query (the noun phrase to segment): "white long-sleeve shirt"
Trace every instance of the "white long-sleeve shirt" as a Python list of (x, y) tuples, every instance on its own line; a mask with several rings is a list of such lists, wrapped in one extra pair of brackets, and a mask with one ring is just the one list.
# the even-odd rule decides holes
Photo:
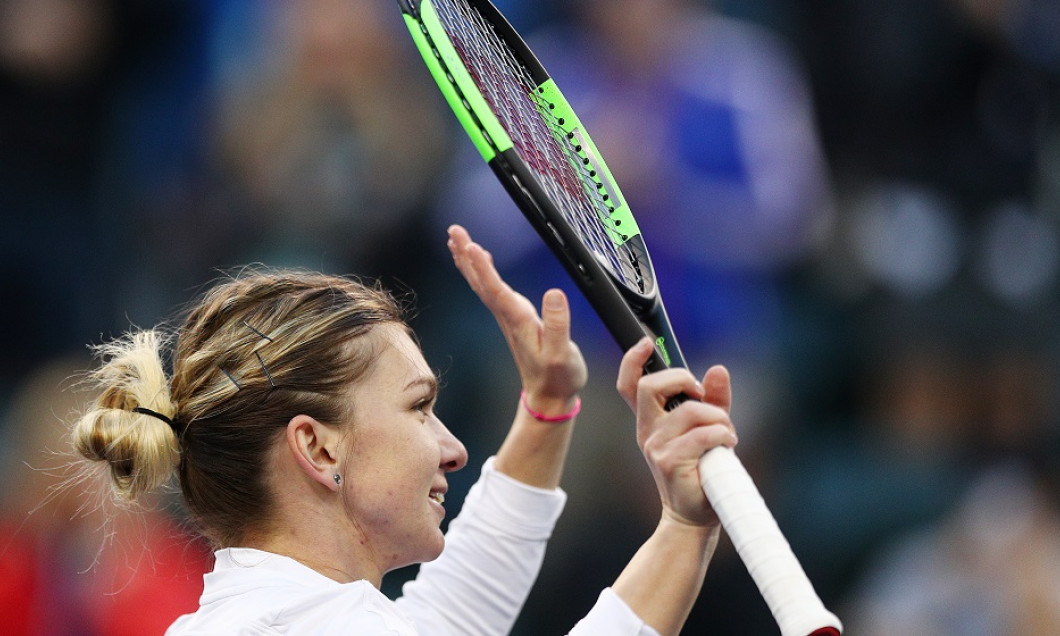
[[(492, 458), (484, 465), (480, 479), (470, 490), (459, 516), (451, 522), (443, 552), (436, 561), (422, 565), (416, 579), (405, 585), (402, 596), (393, 602), (366, 580), (338, 583), (288, 557), (248, 548), (230, 548), (217, 551), (214, 570), (205, 576), (199, 611), (179, 618), (167, 631), (167, 636), (239, 635), (250, 636), (309, 634), (324, 636), (496, 636), (509, 633), (539, 572), (546, 544), (567, 498), (563, 491), (529, 487), (494, 470)], [(658, 636), (615, 593), (606, 588), (589, 614), (573, 628), (569, 636)]]

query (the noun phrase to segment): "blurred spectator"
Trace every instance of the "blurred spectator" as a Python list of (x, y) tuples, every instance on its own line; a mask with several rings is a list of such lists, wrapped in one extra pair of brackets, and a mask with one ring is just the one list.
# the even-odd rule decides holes
[[(1052, 166), (1060, 117), (1055, 37), (1047, 45), (1038, 34), (1059, 29), (1057, 2), (957, 1), (822, 4), (803, 3), (803, 29), (794, 28), (809, 62), (837, 192), (837, 231), (815, 267), (803, 270), (791, 292), (801, 300), (787, 358), (805, 411), (803, 427), (782, 456), (782, 523), (826, 594), (839, 599), (870, 562), (912, 597), (935, 576), (956, 578), (958, 566), (947, 555), (912, 566), (910, 551), (879, 553), (897, 537), (933, 533), (929, 544), (944, 552), (957, 516), (954, 509), (970, 480), (984, 478), (985, 460), (998, 453), (1024, 466), (1035, 448), (1051, 444), (1057, 422), (1056, 341), (1060, 206)], [(1017, 633), (1017, 625), (998, 626), (977, 617), (963, 627), (950, 625), (933, 632), (928, 624), (853, 623), (857, 633)], [(897, 618), (916, 614), (892, 598), (881, 604)], [(944, 601), (928, 591), (922, 602)], [(860, 601), (872, 602), (866, 587)]]
[[(93, 324), (97, 329), (104, 315), (91, 300), (90, 283), (102, 270), (94, 258), (97, 226), (91, 202), (99, 152), (105, 141), (101, 133), (109, 97), (108, 56), (114, 37), (114, 25), (106, 3), (97, 1), (75, 2), (60, 0), (11, 0), (0, 4), (0, 206), (4, 221), (0, 226), (0, 269), (8, 274), (0, 281), (0, 293), (21, 311), (4, 313), (0, 321), (1, 332), (14, 335), (0, 362), (0, 382), (7, 388), (39, 354), (49, 355), (65, 350)], [(77, 268), (66, 267), (68, 261), (80, 262)]]
[(908, 535), (883, 554), (856, 590), (845, 616), (849, 631), (862, 635), (920, 634), (926, 636), (962, 636), (994, 634), (1060, 634), (1060, 513), (1054, 489), (1044, 488), (1036, 476), (1017, 463), (985, 470), (956, 511), (938, 523)]
[[(132, 203), (161, 200), (160, 182), (171, 186), (182, 146), (196, 137), (181, 126), (195, 103), (189, 65), (198, 50), (187, 39), (197, 25), (199, 2), (164, 0), (10, 0), (0, 3), (0, 208), (5, 218), (0, 230), (0, 267), (6, 274), (0, 284), (4, 299), (21, 310), (4, 314), (0, 326), (11, 342), (0, 362), (0, 384), (5, 390), (40, 357), (54, 356), (94, 338), (103, 330), (121, 326), (125, 316), (116, 308), (123, 271), (142, 245), (154, 242), (140, 231), (146, 211)], [(160, 245), (152, 244), (150, 258), (158, 260)]]
[(420, 265), (407, 257), (421, 243), (423, 211), (446, 159), (448, 120), (440, 118), (442, 104), (425, 75), (408, 72), (417, 63), (395, 6), (342, 0), (299, 0), (291, 2), (238, 3), (220, 30), (217, 140), (217, 158), (232, 213), (240, 214), (239, 241), (231, 254), (237, 262), (262, 261), (274, 265), (298, 265), (377, 276), (414, 277)]
[(776, 483), (774, 513), (823, 598), (838, 600), (866, 564), (865, 558), (896, 535), (937, 519), (954, 505), (968, 474), (967, 443), (981, 417), (978, 400), (982, 389), (981, 370), (952, 321), (942, 318), (943, 328), (931, 323), (941, 318), (923, 309), (887, 311), (877, 306), (877, 313), (852, 329), (859, 348), (849, 354), (855, 359), (846, 370), (850, 376), (833, 389), (843, 395), (845, 401), (824, 411), (823, 420), (805, 424), (770, 442), (776, 456), (772, 471)]
[[(899, 300), (881, 297), (863, 306), (847, 340), (853, 360), (835, 391), (844, 395), (847, 402), (830, 404), (827, 418), (780, 441), (777, 516), (822, 594), (836, 600), (844, 598), (869, 567), (877, 570), (900, 566), (891, 547), (897, 537), (917, 536), (959, 523), (957, 510), (969, 484), (985, 478), (996, 465), (1007, 463), (1036, 472), (1044, 489), (1034, 499), (1047, 508), (1056, 507), (1055, 471), (1058, 434), (1056, 338), (1049, 312), (1026, 312), (989, 297), (968, 278), (929, 299)], [(904, 586), (906, 590), (920, 589), (921, 576), (948, 576), (934, 571), (945, 558), (923, 564)], [(895, 606), (887, 606), (896, 617), (908, 615)], [(884, 629), (878, 633), (904, 633), (902, 629)], [(938, 633), (981, 633), (957, 629)], [(1013, 627), (991, 633), (1018, 633)], [(925, 628), (912, 633), (936, 633)], [(868, 592), (861, 602), (872, 603)]]
[(84, 407), (78, 394), (69, 390), (75, 373), (86, 367), (87, 359), (79, 356), (55, 359), (27, 377), (3, 418), (3, 461), (0, 466), (5, 486), (0, 504), (0, 620), (6, 634), (33, 636), (113, 636), (159, 634), (178, 616), (196, 608), (209, 553), (185, 534), (161, 501), (148, 514), (140, 516), (124, 512), (105, 500), (104, 484), (87, 475), (76, 482), (77, 488), (64, 490), (62, 481), (76, 474), (63, 418)]
[[(881, 177), (936, 187), (949, 193), (971, 213), (1002, 198), (1026, 195), (1032, 182), (1044, 125), (1056, 120), (1056, 68), (1042, 62), (1053, 53), (1035, 59), (1016, 52), (1027, 48), (1034, 33), (1057, 32), (1056, 1), (1028, 2), (961, 0), (897, 0), (883, 4), (864, 0), (840, 3), (802, 2), (801, 29), (795, 30), (813, 77), (822, 133), (838, 180)], [(1021, 30), (1006, 22), (1010, 18), (1036, 25)], [(1056, 37), (1048, 45), (1032, 44), (1034, 50), (1056, 49)], [(1022, 15), (1034, 15), (1029, 22)]]

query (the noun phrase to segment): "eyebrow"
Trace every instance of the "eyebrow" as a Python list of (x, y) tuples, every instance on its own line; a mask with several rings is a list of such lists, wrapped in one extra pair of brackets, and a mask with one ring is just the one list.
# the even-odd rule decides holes
[(405, 391), (420, 387), (426, 387), (431, 394), (438, 395), (440, 383), (439, 380), (435, 375), (425, 375), (417, 378), (408, 383), (405, 387)]

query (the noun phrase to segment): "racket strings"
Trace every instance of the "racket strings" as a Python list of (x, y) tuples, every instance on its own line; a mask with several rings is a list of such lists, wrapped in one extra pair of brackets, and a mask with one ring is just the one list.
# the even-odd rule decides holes
[(614, 208), (588, 156), (587, 150), (578, 144), (574, 134), (564, 131), (564, 123), (553, 114), (554, 106), (542, 97), (535, 81), (512, 49), (481, 14), (464, 0), (437, 0), (433, 4), (440, 20), (474, 81), (511, 138), (516, 150), (547, 194), (559, 207), (570, 225), (600, 262), (624, 285), (638, 292), (644, 292), (646, 285), (640, 263), (640, 256), (625, 243), (617, 244), (611, 236), (622, 236), (610, 215)]

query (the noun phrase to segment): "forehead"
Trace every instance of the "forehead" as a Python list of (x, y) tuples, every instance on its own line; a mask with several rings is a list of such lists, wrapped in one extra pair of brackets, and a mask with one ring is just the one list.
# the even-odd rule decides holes
[(407, 383), (422, 379), (425, 376), (434, 378), (434, 374), (425, 359), (419, 346), (413, 339), (404, 326), (396, 325), (383, 325), (378, 328), (378, 351), (369, 380), (375, 379), (385, 383), (400, 382), (401, 386), (395, 388), (403, 388)]

